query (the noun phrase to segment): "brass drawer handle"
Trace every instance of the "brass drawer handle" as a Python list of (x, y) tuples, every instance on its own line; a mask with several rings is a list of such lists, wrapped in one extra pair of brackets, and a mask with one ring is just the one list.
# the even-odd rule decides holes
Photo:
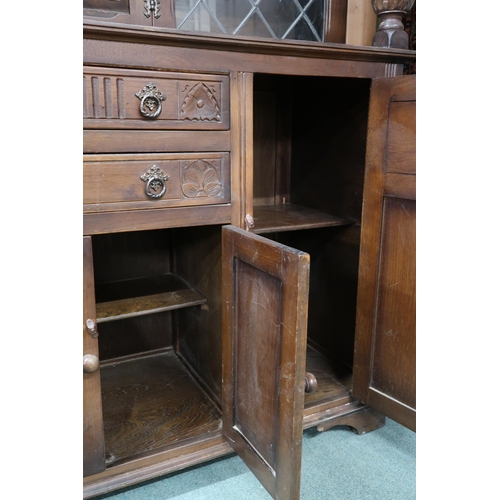
[(169, 176), (163, 172), (160, 168), (155, 165), (152, 166), (146, 173), (142, 174), (140, 178), (146, 183), (146, 196), (153, 198), (160, 198), (165, 194), (166, 190), (166, 183), (169, 179)]
[(140, 99), (140, 112), (144, 117), (152, 119), (157, 118), (160, 114), (162, 110), (162, 101), (166, 100), (166, 96), (161, 93), (157, 88), (154, 83), (150, 82), (140, 91), (135, 94), (138, 99)]

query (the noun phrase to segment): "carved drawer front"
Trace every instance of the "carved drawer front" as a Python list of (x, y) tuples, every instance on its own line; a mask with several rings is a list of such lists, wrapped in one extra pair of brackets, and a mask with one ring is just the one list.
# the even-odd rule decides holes
[(187, 153), (185, 154), (100, 155), (84, 156), (84, 172), (83, 191), (84, 213), (104, 212), (218, 204), (230, 203), (229, 153), (205, 153), (199, 154)]
[(124, 70), (84, 67), (83, 84), (83, 110), (84, 128), (142, 129), (165, 130), (173, 129), (184, 130), (229, 130), (229, 81), (227, 75), (189, 74), (158, 71)]

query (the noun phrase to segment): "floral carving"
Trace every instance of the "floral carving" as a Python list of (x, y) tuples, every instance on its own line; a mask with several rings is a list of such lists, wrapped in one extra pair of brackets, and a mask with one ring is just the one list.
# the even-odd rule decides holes
[(220, 195), (222, 191), (222, 185), (220, 181), (219, 167), (203, 160), (198, 160), (188, 164), (183, 169), (181, 181), (181, 189), (184, 195), (189, 198), (206, 197), (215, 197)]
[(182, 119), (194, 121), (221, 121), (221, 112), (219, 104), (215, 96), (216, 90), (213, 86), (211, 90), (205, 83), (199, 82), (191, 88), (187, 85), (184, 91), (188, 91), (182, 103), (180, 114)]

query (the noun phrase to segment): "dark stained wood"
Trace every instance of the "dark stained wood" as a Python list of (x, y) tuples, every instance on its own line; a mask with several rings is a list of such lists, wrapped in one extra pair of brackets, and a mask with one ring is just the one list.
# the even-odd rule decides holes
[[(227, 72), (227, 71), (267, 73), (271, 70), (274, 73), (297, 75), (335, 76), (357, 78), (373, 78), (385, 73), (384, 60), (405, 62), (408, 58), (394, 51), (387, 54), (367, 54), (364, 61), (351, 60), (347, 65), (344, 60), (346, 46), (340, 45), (325, 52), (318, 44), (312, 44), (311, 51), (298, 51), (297, 55), (290, 54), (282, 55), (250, 52), (244, 55), (234, 50), (234, 46), (225, 47), (229, 51), (209, 50), (209, 46), (203, 46), (195, 50), (185, 47), (178, 47), (168, 44), (168, 61), (178, 61), (179, 69), (184, 72), (196, 67), (200, 72)], [(165, 45), (160, 45), (162, 39), (159, 37), (146, 46), (133, 38), (124, 43), (116, 41), (84, 39), (85, 64), (99, 66), (111, 63), (119, 67), (128, 67), (140, 69), (157, 68), (169, 69), (173, 66), (166, 61)], [(276, 43), (269, 47), (277, 51)], [(408, 50), (410, 60), (414, 54)], [(126, 30), (128, 34), (134, 30)], [(358, 56), (358, 48), (354, 51)], [(182, 38), (178, 34), (176, 39)]]
[[(190, 288), (181, 278), (172, 273), (172, 236), (169, 230), (142, 231), (139, 236), (130, 232), (98, 235), (93, 236), (95, 283), (96, 299), (98, 303), (127, 299), (164, 292)], [(117, 321), (99, 323), (99, 351), (101, 360), (124, 356), (153, 349), (172, 347), (172, 317), (170, 312), (158, 312), (160, 313), (131, 317)]]
[(150, 295), (101, 303), (96, 305), (97, 315), (97, 324), (108, 321), (113, 321), (136, 316), (151, 314), (204, 304), (208, 301), (206, 298), (194, 289), (187, 289), (183, 290)]
[[(411, 429), (416, 429), (416, 344), (415, 298), (416, 228), (416, 204), (410, 195), (415, 194), (416, 176), (412, 173), (415, 163), (415, 126), (411, 124), (415, 117), (415, 106), (406, 104), (412, 97), (415, 101), (416, 79), (415, 75), (375, 80), (372, 87), (372, 99), (370, 109), (367, 161), (360, 256), (360, 267), (353, 383), (353, 393), (355, 397)], [(389, 142), (404, 135), (409, 148), (401, 150)], [(395, 176), (407, 179), (404, 183), (393, 182)], [(391, 130), (400, 129), (397, 134), (387, 132)], [(408, 116), (402, 116), (403, 110)]]
[(164, 209), (143, 210), (85, 214), (83, 218), (83, 228), (84, 234), (103, 234), (121, 232), (140, 231), (173, 227), (194, 226), (200, 226), (208, 224), (222, 224), (231, 222), (231, 205), (209, 205), (200, 207), (175, 207)]
[(189, 366), (191, 372), (197, 379), (200, 384), (215, 402), (220, 406), (222, 389), (222, 308), (221, 285), (222, 276), (221, 261), (221, 226), (207, 226), (198, 228), (179, 228), (175, 230), (174, 247), (174, 270), (186, 280), (199, 292), (206, 298), (206, 304), (200, 307), (178, 310), (176, 314), (177, 328), (176, 349), (183, 362)]
[(173, 333), (174, 329), (172, 316), (172, 312), (169, 311), (165, 312), (131, 317), (117, 321), (112, 321), (99, 323), (99, 356), (102, 363), (106, 362), (111, 359), (133, 356), (142, 355), (147, 352), (153, 352), (166, 349), (171, 349), (173, 344)]
[(339, 405), (344, 404), (352, 400), (349, 394), (352, 383), (352, 377), (350, 372), (341, 368), (325, 356), (309, 345), (307, 351), (306, 371), (311, 373), (317, 378), (317, 389), (312, 393), (306, 393), (304, 406), (306, 415), (313, 413), (316, 407), (321, 403), (327, 403), (335, 402)]
[(402, 101), (398, 101), (390, 103), (390, 116), (387, 134), (387, 153), (385, 168), (385, 172), (389, 173), (406, 174), (416, 174), (416, 143), (415, 139), (416, 133), (416, 100)]
[(336, 378), (352, 372), (356, 310), (356, 300), (359, 258), (360, 226), (356, 224), (351, 225), (290, 232), (275, 233), (272, 237), (284, 244), (307, 252), (311, 259), (309, 294), (308, 343), (320, 351), (331, 360), (329, 370)]
[(220, 413), (192, 379), (173, 351), (128, 361), (106, 364), (102, 369), (101, 378), (103, 401), (104, 428), (108, 461), (114, 463), (149, 454), (186, 441), (203, 438), (205, 434), (220, 434), (221, 422)]
[[(287, 64), (292, 66), (284, 73), (293, 74), (325, 74), (325, 68), (321, 71), (316, 65), (319, 58), (343, 61), (349, 61), (350, 68), (345, 67), (354, 77), (357, 71), (360, 77), (370, 67), (366, 65), (357, 66), (356, 62), (404, 63), (416, 59), (415, 51), (400, 49), (389, 49), (365, 46), (354, 47), (338, 43), (322, 43), (293, 40), (282, 40), (278, 43), (274, 40), (268, 40), (256, 37), (234, 37), (229, 35), (210, 33), (181, 33), (174, 30), (148, 31), (137, 28), (115, 26), (84, 20), (83, 26), (84, 46), (84, 54), (91, 55), (92, 41), (109, 41), (113, 43), (121, 41), (158, 45), (141, 53), (143, 60), (148, 60), (148, 52), (156, 52), (167, 44), (175, 59), (179, 57), (178, 48), (196, 49), (192, 53), (196, 59), (191, 67), (195, 67), (201, 71), (225, 70), (221, 67), (233, 69), (232, 65), (239, 59), (238, 68), (243, 66), (252, 72), (269, 72), (269, 67), (280, 70)], [(206, 51), (221, 51), (216, 59), (199, 64)], [(140, 59), (133, 57), (134, 48), (131, 44), (127, 62), (121, 64), (127, 66)], [(105, 64), (109, 61), (103, 58), (114, 53), (110, 47), (106, 54), (95, 54)], [(188, 64), (179, 60), (178, 69), (189, 70)], [(297, 57), (303, 58), (301, 69), (297, 67)], [(330, 64), (333, 68), (340, 69), (341, 65)], [(252, 63), (258, 63), (260, 68), (253, 67)], [(99, 64), (96, 59), (87, 61)], [(311, 69), (317, 67), (316, 71)]]
[(223, 381), (223, 432), (233, 447), (265, 487), (272, 497), (284, 500), (299, 498), (304, 390), (309, 255), (230, 226), (224, 226), (223, 231)]
[(293, 101), (291, 89), (291, 79), (287, 77), (276, 77), (276, 75), (258, 74), (254, 76), (253, 107), (253, 144), (254, 150), (253, 173), (253, 206), (289, 203), (290, 197), (291, 134), (292, 121)]
[(220, 433), (210, 433), (192, 442), (186, 441), (168, 450), (157, 452), (152, 455), (131, 460), (121, 464), (116, 464), (99, 474), (84, 478), (83, 498), (89, 498), (123, 488), (125, 484), (131, 485), (167, 474), (232, 453), (232, 449)]
[(253, 97), (253, 113), (254, 117), (253, 130), (254, 151), (253, 160), (253, 204), (254, 208), (258, 206), (274, 204), (275, 200), (276, 184), (276, 174), (277, 170), (275, 165), (277, 150), (279, 143), (276, 136), (277, 132), (277, 115), (276, 111), (277, 101), (275, 92), (258, 91), (254, 90)]
[(366, 141), (370, 87), (370, 80), (362, 79), (296, 77), (292, 79), (292, 87), (293, 117), (291, 134), (291, 164), (287, 167), (290, 171), (290, 203), (316, 209), (326, 213), (360, 222), (363, 193)]
[(131, 232), (97, 235), (93, 237), (94, 263), (97, 302), (101, 302), (116, 299), (128, 298), (147, 293), (156, 293), (188, 286), (172, 272), (172, 232), (165, 230), (140, 232), (139, 236), (135, 233)]
[(84, 19), (96, 21), (104, 21), (123, 24), (176, 28), (174, 5), (174, 0), (161, 0), (158, 4), (159, 8), (158, 13), (150, 12), (145, 16), (145, 5), (143, 1), (137, 0), (84, 0), (83, 5), (83, 11)]
[[(84, 128), (140, 129), (225, 130), (229, 129), (229, 81), (226, 75), (182, 73), (159, 71), (144, 71), (99, 67), (83, 67), (83, 120)], [(161, 111), (157, 118), (153, 119), (142, 115), (140, 111), (141, 99), (136, 96), (151, 82), (165, 99), (161, 103)], [(153, 110), (145, 108), (151, 114)]]
[(345, 43), (346, 38), (347, 20), (347, 8), (348, 0), (331, 0), (325, 3), (325, 29), (324, 38), (325, 42), (341, 43)]
[(317, 228), (352, 224), (352, 221), (344, 218), (334, 216), (312, 209), (291, 204), (285, 204), (283, 205), (278, 205), (258, 206), (254, 207), (254, 215), (255, 227), (251, 230), (257, 234), (271, 233), (275, 232)]
[(128, 130), (88, 130), (83, 131), (83, 153), (134, 153), (157, 152), (197, 152), (230, 151), (230, 134), (226, 131), (209, 131), (205, 132), (195, 131), (181, 131), (171, 130), (167, 132), (151, 130), (132, 131)]
[(100, 283), (96, 288), (97, 306), (101, 306), (104, 303), (108, 303), (122, 300), (133, 299), (144, 296), (153, 296), (165, 293), (174, 293), (189, 290), (192, 288), (185, 280), (173, 273), (160, 273), (157, 275), (140, 277)]
[(369, 407), (362, 407), (357, 410), (347, 414), (341, 414), (333, 416), (331, 419), (324, 421), (316, 427), (319, 432), (323, 432), (335, 426), (344, 425), (350, 426), (356, 433), (361, 435), (372, 431), (384, 426), (385, 424), (385, 416)]
[[(99, 368), (96, 372), (83, 374), (83, 476), (88, 476), (101, 472), (105, 467), (103, 420), (102, 413), (100, 372)], [(94, 284), (92, 246), (91, 237), (83, 237), (83, 244), (83, 355), (91, 354), (99, 357), (98, 340), (90, 335), (86, 326), (86, 322), (89, 318), (95, 321), (96, 316), (95, 311)]]
[(232, 164), (231, 181), (231, 202), (232, 208), (231, 223), (238, 227), (245, 227), (245, 216), (252, 213), (253, 187), (253, 155), (254, 151), (253, 144), (253, 74), (244, 72), (232, 72), (231, 77), (231, 149), (232, 153), (231, 160)]
[(84, 19), (98, 21), (104, 21), (116, 23), (133, 24), (148, 26), (152, 26), (153, 22), (152, 18), (145, 17), (143, 11), (144, 11), (143, 2), (127, 0), (83, 0), (83, 13)]
[[(335, 425), (349, 425), (363, 433), (383, 425), (383, 416), (356, 400), (351, 393), (357, 273), (370, 79), (397, 73), (405, 62), (415, 61), (415, 52), (295, 41), (282, 42), (159, 29), (155, 19), (147, 30), (142, 19), (123, 18), (117, 25), (119, 17), (84, 20), (84, 183), (85, 211), (84, 234), (93, 236), (95, 291), (98, 303), (112, 302), (116, 310), (133, 302), (133, 310), (110, 317), (121, 320), (99, 322), (99, 340), (93, 339), (105, 378), (105, 403), (108, 468), (85, 478), (84, 497), (100, 494), (238, 450), (272, 495), (283, 500), (299, 499), (302, 428), (317, 426), (320, 431)], [(396, 168), (390, 167), (379, 191), (395, 199), (386, 222), (384, 246), (391, 258), (382, 262), (389, 285), (398, 280), (402, 268), (392, 264), (398, 243), (392, 234), (411, 205), (415, 190), (411, 168), (400, 172), (397, 159), (410, 150), (404, 143), (412, 129), (405, 110), (414, 98), (401, 85), (392, 101), (389, 160)], [(202, 157), (223, 158), (224, 197), (186, 199), (179, 196), (181, 174), (170, 161)], [(221, 120), (184, 120), (182, 92), (211, 81), (221, 107)], [(161, 162), (171, 176), (164, 201), (142, 199), (144, 182), (134, 183), (142, 165), (150, 160)], [(262, 223), (262, 209), (287, 215), (264, 226), (270, 239), (232, 228), (231, 244), (224, 238), (225, 255), (236, 249), (236, 262), (222, 258), (221, 225), (231, 223), (243, 230), (247, 213)], [(148, 120), (139, 115), (136, 92), (150, 81), (167, 90), (160, 120)], [(405, 391), (404, 381), (387, 376), (384, 365), (389, 351), (393, 357), (398, 346), (382, 344), (375, 369), (382, 390)], [(332, 1), (325, 36), (342, 42), (344, 0)], [(165, 274), (182, 277), (190, 286), (158, 288), (153, 281)], [(306, 332), (311, 345), (307, 350), (307, 369), (317, 380), (316, 390), (305, 395)], [(178, 297), (193, 290), (204, 296), (202, 305), (170, 309), (194, 304)], [(381, 302), (389, 309), (397, 302), (395, 285)], [(380, 314), (381, 329), (392, 321), (390, 314)], [(396, 414), (391, 401), (385, 401), (388, 415)], [(372, 391), (371, 400), (376, 407), (380, 393)], [(162, 23), (169, 5), (162, 1)], [(90, 415), (101, 415), (97, 401)], [(110, 2), (124, 14), (121, 2)], [(224, 407), (223, 425), (217, 406)], [(175, 292), (174, 306), (167, 304)]]
[[(123, 210), (162, 208), (181, 206), (193, 206), (211, 204), (222, 204), (230, 202), (230, 174), (229, 155), (225, 153), (179, 154), (125, 155), (84, 155), (83, 189), (84, 213), (101, 212), (111, 212)], [(167, 175), (164, 195), (159, 198), (152, 198), (146, 194), (146, 182), (140, 177), (149, 171), (154, 166), (161, 169), (162, 175)]]
[[(372, 387), (411, 408), (416, 408), (415, 337), (416, 326), (415, 309), (416, 305), (415, 300), (416, 278), (415, 274), (416, 252), (415, 244), (416, 228), (416, 207), (414, 201), (388, 197), (384, 201), (384, 210), (379, 266), (379, 276), (376, 327), (376, 340), (373, 352)], [(400, 312), (396, 315), (392, 314), (395, 310)]]

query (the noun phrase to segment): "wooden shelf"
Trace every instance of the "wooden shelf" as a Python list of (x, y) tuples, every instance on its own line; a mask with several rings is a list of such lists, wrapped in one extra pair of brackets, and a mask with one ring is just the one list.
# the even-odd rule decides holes
[(254, 218), (255, 226), (252, 231), (257, 234), (326, 227), (345, 225), (351, 224), (352, 220), (330, 215), (320, 211), (292, 204), (285, 204), (281, 205), (276, 205), (254, 206)]
[(167, 311), (188, 307), (205, 304), (207, 299), (178, 276), (171, 274), (164, 274), (159, 276), (126, 280), (104, 284), (96, 287), (96, 307), (97, 323), (100, 323)]
[(172, 350), (162, 353), (103, 365), (101, 369), (101, 383), (103, 407), (104, 430), (108, 464), (116, 464), (153, 453), (181, 446), (186, 443), (206, 440), (208, 436), (219, 436), (221, 432), (221, 414), (196, 383)]

